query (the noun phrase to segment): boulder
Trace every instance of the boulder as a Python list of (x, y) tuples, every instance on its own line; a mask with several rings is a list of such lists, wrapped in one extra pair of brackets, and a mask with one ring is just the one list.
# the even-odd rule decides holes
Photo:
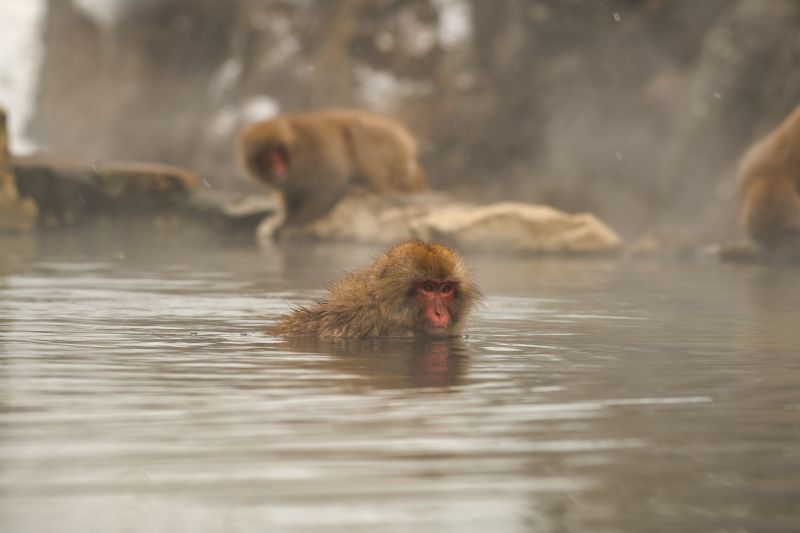
[[(0, 231), (6, 231), (13, 232), (30, 230), (36, 225), (38, 209), (34, 201), (26, 198), (20, 198), (8, 173), (0, 178), (0, 219)], [(0, 170), (0, 174), (4, 173)]]
[(434, 240), (446, 242), (463, 249), (474, 249), (523, 253), (590, 254), (619, 252), (623, 243), (616, 233), (596, 217), (590, 213), (569, 214), (545, 205), (505, 202), (481, 206), (469, 205), (453, 205), (441, 208), (411, 222), (411, 232), (414, 237), (425, 240)]
[(34, 200), (20, 197), (11, 163), (6, 125), (6, 112), (0, 107), (0, 231), (22, 231), (32, 229), (36, 223), (38, 210)]
[(253, 242), (256, 229), (264, 218), (275, 215), (280, 209), (275, 199), (262, 194), (254, 195), (221, 192), (198, 186), (199, 180), (193, 173), (181, 168), (154, 163), (110, 162), (96, 164), (90, 161), (53, 156), (35, 156), (15, 159), (13, 164), (18, 176), (20, 193), (37, 201), (40, 207), (42, 227), (51, 228), (105, 225), (105, 222), (124, 222), (127, 230), (133, 224), (175, 232), (181, 229), (198, 230), (239, 242)]
[(282, 240), (304, 240), (358, 242), (377, 244), (387, 244), (412, 237), (410, 222), (431, 213), (442, 200), (434, 194), (413, 196), (385, 194), (381, 195), (362, 192), (341, 199), (329, 214), (306, 225), (281, 227), (276, 220), (266, 220), (258, 233), (260, 239), (270, 239), (278, 229)]
[(188, 197), (189, 193), (198, 187), (199, 180), (193, 173), (181, 168), (163, 164), (135, 162), (109, 162), (97, 166), (97, 180), (107, 200), (114, 201), (122, 206), (133, 205), (139, 210), (143, 203), (148, 207), (154, 208), (163, 207), (172, 207), (179, 204)]
[(191, 191), (197, 188), (199, 180), (191, 173), (181, 168), (150, 163), (112, 162), (95, 164), (89, 161), (50, 156), (35, 156), (23, 158), (14, 158), (13, 165), (21, 195), (35, 199), (40, 208), (40, 214), (45, 226), (59, 226), (75, 224), (99, 215), (114, 216), (127, 214), (132, 215), (173, 211), (185, 204)]
[[(416, 196), (385, 196), (362, 193), (342, 199), (327, 216), (303, 226), (278, 228), (281, 239), (361, 242), (375, 244), (386, 244), (408, 238), (441, 241), (466, 250), (499, 250), (516, 253), (547, 253), (580, 254), (615, 253), (621, 250), (622, 242), (617, 234), (592, 214), (568, 214), (546, 205), (514, 203), (502, 203), (479, 205), (458, 202), (436, 194)], [(277, 226), (275, 220), (266, 220), (259, 231), (260, 238), (273, 238)]]
[(635, 259), (647, 259), (666, 260), (670, 259), (683, 260), (689, 260), (705, 256), (707, 245), (697, 230), (673, 227), (660, 227), (647, 232), (632, 242), (626, 251), (628, 256)]
[(227, 193), (200, 189), (192, 194), (184, 211), (188, 215), (195, 221), (208, 227), (212, 230), (240, 242), (253, 242), (259, 225), (266, 219), (277, 219), (281, 208), (274, 198), (261, 194), (249, 194)]

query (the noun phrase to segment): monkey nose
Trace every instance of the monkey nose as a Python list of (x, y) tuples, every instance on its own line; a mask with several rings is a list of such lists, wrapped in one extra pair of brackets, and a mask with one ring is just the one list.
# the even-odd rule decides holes
[(446, 327), (449, 321), (447, 315), (443, 313), (439, 312), (434, 312), (429, 318), (430, 325), (434, 327)]

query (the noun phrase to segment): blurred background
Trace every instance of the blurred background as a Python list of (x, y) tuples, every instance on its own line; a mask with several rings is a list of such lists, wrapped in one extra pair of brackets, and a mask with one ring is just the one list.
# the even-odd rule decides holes
[(401, 119), (417, 135), (432, 187), (468, 199), (492, 200), (511, 199), (545, 203), (570, 211), (593, 211), (627, 237), (665, 226), (735, 234), (734, 181), (736, 161), (754, 139), (772, 129), (800, 100), (800, 3), (795, 0), (603, 0), (227, 0), (1, 0), (0, 11), (0, 101), (8, 108), (12, 127), (12, 150), (17, 154), (43, 150), (93, 159), (145, 160), (179, 165), (195, 171), (217, 189), (253, 188), (236, 162), (235, 137), (241, 125), (285, 111), (332, 106), (356, 106), (383, 112)]

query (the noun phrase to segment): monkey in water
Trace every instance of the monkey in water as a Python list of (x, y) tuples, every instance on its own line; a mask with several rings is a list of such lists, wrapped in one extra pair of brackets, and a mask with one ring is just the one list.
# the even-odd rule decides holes
[(390, 118), (360, 110), (331, 109), (327, 110), (286, 114), (247, 126), (241, 131), (239, 141), (241, 156), (248, 171), (254, 178), (278, 188), (283, 194), (286, 211), (286, 225), (301, 225), (325, 215), (348, 190), (358, 187), (374, 192), (416, 193), (428, 190), (426, 174), (418, 164), (415, 140), (403, 126)]
[(386, 336), (450, 337), (461, 335), (466, 317), (480, 296), (479, 290), (471, 279), (460, 257), (452, 250), (440, 244), (408, 241), (393, 246), (375, 259), (372, 263), (330, 286), (328, 295), (311, 306), (299, 308), (281, 318), (267, 333), (284, 337), (359, 338)]
[(766, 251), (780, 255), (800, 256), (800, 104), (774, 131), (753, 146), (742, 160), (739, 173), (740, 177), (739, 194), (741, 223), (748, 236)]

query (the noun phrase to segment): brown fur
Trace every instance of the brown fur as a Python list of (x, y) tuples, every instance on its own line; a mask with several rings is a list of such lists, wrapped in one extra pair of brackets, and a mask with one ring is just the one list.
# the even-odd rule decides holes
[[(325, 214), (352, 187), (361, 187), (371, 191), (409, 193), (427, 191), (427, 179), (417, 160), (416, 144), (410, 133), (399, 123), (387, 117), (360, 110), (331, 109), (327, 110), (287, 114), (248, 126), (240, 133), (240, 147), (243, 160), (250, 174), (258, 180), (280, 188), (285, 198), (288, 224), (306, 223)], [(288, 177), (279, 184), (263, 166), (263, 155), (269, 148), (280, 148), (288, 154)]]
[(395, 245), (379, 256), (371, 264), (330, 285), (328, 296), (310, 307), (302, 307), (282, 317), (268, 332), (274, 335), (290, 337), (336, 337), (359, 338), (386, 336), (425, 336), (420, 307), (412, 300), (415, 283), (429, 279), (451, 280), (455, 285), (455, 293), (448, 307), (451, 318), (450, 324), (443, 336), (456, 336), (462, 333), (465, 319), (479, 297), (479, 291), (470, 279), (461, 259), (455, 252), (439, 244), (410, 241)]
[(752, 147), (743, 159), (740, 168), (740, 219), (746, 234), (768, 251), (793, 254), (800, 253), (800, 105), (776, 129)]

